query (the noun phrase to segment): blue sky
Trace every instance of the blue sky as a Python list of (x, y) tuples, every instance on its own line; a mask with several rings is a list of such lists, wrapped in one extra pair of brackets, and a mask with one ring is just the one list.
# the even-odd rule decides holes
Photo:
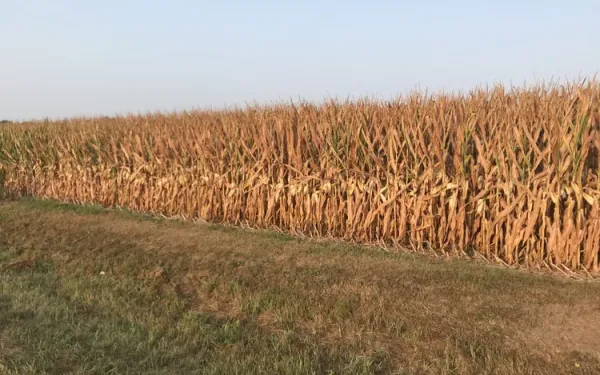
[(168, 111), (295, 99), (318, 100), (334, 96), (339, 98), (369, 96), (390, 98), (419, 87), (431, 91), (465, 90), (478, 85), (500, 82), (520, 85), (554, 77), (562, 80), (594, 75), (600, 68), (600, 35), (597, 24), (600, 1), (460, 1), (351, 1), (332, 0), (278, 1), (158, 1), (124, 0), (66, 1), (0, 0), (0, 118), (19, 119), (124, 113), (159, 110)]

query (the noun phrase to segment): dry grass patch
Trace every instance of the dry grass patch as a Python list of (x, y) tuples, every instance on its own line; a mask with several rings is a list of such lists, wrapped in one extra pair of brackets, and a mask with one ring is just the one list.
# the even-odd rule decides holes
[(520, 335), (527, 344), (543, 353), (564, 353), (577, 352), (586, 353), (600, 358), (600, 311), (600, 304), (586, 305), (579, 304), (567, 306), (560, 304), (552, 304), (545, 306), (539, 307), (535, 313), (540, 319), (539, 323), (532, 327), (524, 327)]
[[(86, 212), (81, 207), (28, 200), (3, 205), (0, 214), (0, 245), (3, 265), (18, 259), (36, 259), (39, 265), (32, 271), (11, 273), (5, 277), (3, 293), (11, 296), (11, 305), (30, 295), (29, 309), (53, 321), (48, 309), (54, 304), (82, 314), (68, 317), (87, 329), (90, 319), (119, 337), (122, 351), (161, 358), (171, 352), (179, 358), (146, 366), (184, 366), (233, 369), (223, 356), (226, 348), (233, 361), (249, 372), (261, 368), (280, 373), (333, 373), (479, 374), (594, 374), (600, 372), (600, 362), (593, 329), (594, 306), (600, 306), (600, 284), (532, 274), (459, 260), (445, 261), (425, 256), (386, 253), (375, 249), (337, 243), (316, 243), (268, 233), (152, 219), (119, 212)], [(69, 346), (72, 341), (61, 341), (60, 357), (42, 352), (40, 361), (50, 368), (62, 357), (79, 358), (78, 363), (97, 363), (94, 354), (86, 359)], [(19, 342), (26, 348), (45, 334), (42, 328), (33, 332), (32, 341)], [(107, 355), (127, 369), (126, 358), (113, 351)], [(91, 340), (87, 350), (99, 354), (104, 344)], [(17, 322), (3, 320), (4, 328), (17, 333)], [(25, 294), (20, 300), (11, 292), (16, 282)], [(569, 350), (551, 351), (563, 343), (566, 334)], [(61, 319), (57, 318), (47, 331), (59, 330)], [(213, 353), (201, 361), (193, 353)], [(137, 343), (142, 349), (132, 349), (127, 342)], [(322, 353), (323, 357), (315, 357), (306, 353)], [(588, 332), (582, 331), (588, 317)], [(59, 300), (43, 301), (55, 295)], [(271, 361), (267, 366), (260, 358)], [(301, 359), (306, 367), (298, 367)]]

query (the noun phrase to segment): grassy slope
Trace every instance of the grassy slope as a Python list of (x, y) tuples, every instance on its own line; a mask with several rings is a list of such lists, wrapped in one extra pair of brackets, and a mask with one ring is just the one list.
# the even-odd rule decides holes
[(34, 200), (0, 202), (0, 374), (184, 373), (215, 374), (359, 374), (382, 373), (421, 374), (600, 374), (600, 284), (570, 281), (458, 260), (446, 261), (416, 255), (392, 254), (356, 246), (299, 240), (276, 234), (145, 218), (131, 214)]

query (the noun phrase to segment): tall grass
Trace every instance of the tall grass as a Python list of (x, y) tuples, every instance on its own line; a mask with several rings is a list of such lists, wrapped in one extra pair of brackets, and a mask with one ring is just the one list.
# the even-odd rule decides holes
[(314, 236), (330, 236), (368, 242), (384, 242), (453, 253), (472, 248), (487, 258), (513, 264), (597, 271), (600, 246), (599, 202), (600, 84), (593, 82), (507, 90), (499, 86), (491, 90), (478, 89), (462, 95), (413, 95), (390, 102), (364, 100), (318, 104), (305, 103), (213, 111), (203, 111), (96, 119), (92, 118), (10, 125), (0, 129), (0, 168), (5, 174), (5, 186), (12, 191), (76, 202), (90, 202), (171, 216), (265, 227), (277, 227)]

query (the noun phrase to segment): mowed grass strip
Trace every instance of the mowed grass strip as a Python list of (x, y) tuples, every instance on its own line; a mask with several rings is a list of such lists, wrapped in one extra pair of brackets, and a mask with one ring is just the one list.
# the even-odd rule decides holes
[(600, 283), (589, 281), (574, 281), (458, 260), (442, 260), (419, 255), (397, 254), (340, 243), (301, 240), (273, 233), (155, 219), (129, 213), (29, 199), (0, 203), (0, 374), (165, 374), (169, 373), (206, 374), (600, 374)]

